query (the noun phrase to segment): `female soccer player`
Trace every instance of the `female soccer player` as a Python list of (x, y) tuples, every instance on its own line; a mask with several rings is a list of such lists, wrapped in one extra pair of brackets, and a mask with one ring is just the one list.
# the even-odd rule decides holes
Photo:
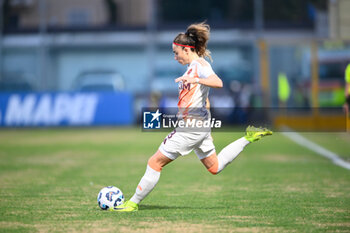
[[(214, 146), (210, 130), (203, 132), (196, 132), (189, 130), (181, 131), (176, 129), (166, 137), (155, 154), (149, 159), (146, 171), (139, 183), (133, 196), (123, 204), (111, 210), (118, 211), (129, 212), (138, 210), (138, 205), (153, 189), (159, 180), (161, 171), (163, 167), (177, 158), (188, 154), (193, 150), (209, 172), (215, 175), (222, 171), (227, 165), (233, 161), (244, 148), (250, 143), (258, 140), (264, 136), (273, 134), (270, 130), (248, 126), (245, 136), (233, 142), (227, 146), (217, 155)], [(207, 48), (207, 44), (210, 33), (209, 25), (202, 23), (190, 25), (185, 33), (181, 33), (176, 36), (173, 42), (172, 47), (176, 60), (183, 65), (187, 65), (187, 69), (184, 75), (176, 79), (175, 82), (179, 83), (179, 100), (178, 104), (179, 110), (186, 117), (192, 109), (196, 109), (196, 113), (199, 114), (201, 119), (207, 119), (211, 117), (208, 109), (208, 94), (210, 88), (221, 88), (223, 85), (222, 80), (215, 74), (210, 65), (204, 58), (206, 57), (211, 59), (210, 52)]]

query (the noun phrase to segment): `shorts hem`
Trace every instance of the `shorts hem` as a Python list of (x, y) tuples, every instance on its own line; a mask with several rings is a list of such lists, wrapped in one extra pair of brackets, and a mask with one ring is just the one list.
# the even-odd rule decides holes
[(160, 152), (167, 157), (172, 160), (174, 160), (178, 157), (180, 156), (176, 153), (173, 153), (165, 151), (162, 147), (161, 145), (159, 148), (159, 150)]
[(202, 153), (204, 152), (199, 153), (195, 152), (197, 156), (200, 160), (204, 159), (208, 157), (217, 151), (215, 149), (214, 147), (213, 149), (208, 151), (209, 152)]

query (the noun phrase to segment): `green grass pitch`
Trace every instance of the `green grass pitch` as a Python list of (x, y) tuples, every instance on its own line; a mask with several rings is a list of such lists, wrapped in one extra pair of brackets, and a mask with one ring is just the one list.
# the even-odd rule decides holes
[[(279, 133), (248, 146), (234, 162), (218, 175), (214, 176), (208, 172), (193, 153), (185, 157), (180, 158), (163, 169), (159, 183), (150, 195), (141, 203), (139, 211), (134, 213), (119, 213), (99, 210), (96, 199), (98, 192), (104, 186), (115, 185), (123, 191), (126, 198), (130, 198), (145, 170), (148, 158), (155, 152), (167, 133), (147, 133), (135, 128), (97, 129), (46, 129), (4, 130), (0, 131), (0, 232), (186, 232), (350, 232), (350, 171), (333, 164), (328, 160), (298, 145)], [(341, 156), (350, 161), (350, 135), (345, 133), (304, 134), (304, 136)], [(214, 132), (213, 137), (218, 152), (231, 141), (240, 138), (244, 133)]]

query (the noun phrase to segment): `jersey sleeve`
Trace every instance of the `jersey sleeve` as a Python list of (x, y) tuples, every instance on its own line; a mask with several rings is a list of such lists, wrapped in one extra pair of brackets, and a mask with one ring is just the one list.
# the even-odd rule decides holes
[(210, 64), (209, 63), (204, 65), (199, 63), (200, 62), (196, 62), (195, 65), (197, 68), (197, 73), (199, 78), (207, 78), (211, 75), (215, 74), (215, 73), (212, 68)]

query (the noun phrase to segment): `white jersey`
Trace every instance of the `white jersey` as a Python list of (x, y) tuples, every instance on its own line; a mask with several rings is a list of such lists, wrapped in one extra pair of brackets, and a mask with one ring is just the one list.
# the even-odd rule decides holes
[[(191, 114), (195, 114), (201, 117), (207, 118), (209, 114), (208, 110), (206, 108), (206, 101), (208, 97), (210, 87), (196, 83), (192, 84), (188, 83), (184, 84), (181, 81), (179, 84), (179, 99), (178, 104), (179, 112), (184, 118), (191, 110)], [(188, 67), (184, 75), (189, 76), (195, 78), (199, 78), (203, 79), (207, 78), (211, 75), (215, 74), (210, 64), (203, 58), (201, 58), (192, 61)]]
[[(168, 135), (160, 146), (159, 149), (162, 154), (173, 160), (180, 156), (188, 155), (193, 149), (200, 160), (203, 159), (215, 153), (215, 147), (211, 135), (210, 130), (206, 131), (181, 131), (176, 129)], [(178, 101), (179, 112), (178, 117), (184, 119), (188, 116), (207, 120), (206, 119), (210, 117), (209, 111), (206, 107), (206, 102), (209, 92), (210, 87), (199, 84), (184, 84), (180, 81), (179, 86), (179, 103)], [(185, 75), (195, 78), (199, 78), (203, 79), (207, 78), (211, 75), (215, 74), (209, 63), (202, 58), (200, 58), (191, 62), (186, 71)]]

